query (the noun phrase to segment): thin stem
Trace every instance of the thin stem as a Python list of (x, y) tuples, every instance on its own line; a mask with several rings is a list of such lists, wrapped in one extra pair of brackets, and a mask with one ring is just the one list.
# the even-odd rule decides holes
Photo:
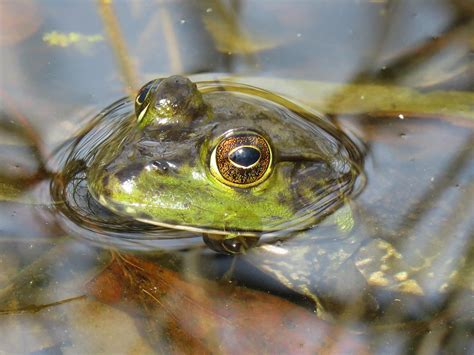
[(134, 98), (138, 84), (137, 75), (130, 59), (126, 45), (126, 42), (122, 33), (119, 22), (113, 8), (111, 0), (98, 0), (98, 4), (99, 12), (101, 17), (111, 46), (114, 52), (120, 71), (122, 78), (126, 85), (126, 90), (131, 97)]

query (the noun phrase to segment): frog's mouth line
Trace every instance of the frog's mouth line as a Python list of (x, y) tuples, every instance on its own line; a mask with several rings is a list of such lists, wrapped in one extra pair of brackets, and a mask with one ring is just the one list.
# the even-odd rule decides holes
[[(355, 190), (356, 184), (355, 179), (352, 183), (346, 181), (343, 187), (339, 185), (328, 191), (321, 199), (325, 200), (318, 209), (306, 214), (301, 211), (289, 222), (284, 222), (280, 224), (261, 231), (238, 229), (229, 230), (221, 229), (217, 229), (205, 226), (195, 227), (194, 226), (180, 225), (174, 223), (158, 222), (153, 220), (137, 217), (136, 220), (145, 224), (172, 229), (176, 229), (199, 234), (205, 233), (224, 236), (229, 235), (248, 237), (257, 237), (274, 238), (287, 236), (293, 233), (306, 230), (323, 220), (340, 208), (343, 204), (347, 202), (346, 198), (341, 198), (335, 199), (333, 194), (341, 192), (341, 188), (346, 190), (345, 193), (347, 198), (350, 193)], [(359, 189), (356, 193), (360, 191)]]

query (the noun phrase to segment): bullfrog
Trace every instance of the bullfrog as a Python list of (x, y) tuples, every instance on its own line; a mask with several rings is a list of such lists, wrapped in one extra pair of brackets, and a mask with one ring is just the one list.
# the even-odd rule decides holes
[(413, 253), (399, 249), (394, 241), (369, 233), (357, 224), (357, 210), (352, 199), (364, 186), (364, 146), (351, 134), (340, 129), (325, 115), (296, 102), (257, 88), (241, 84), (218, 82), (194, 83), (181, 75), (151, 80), (141, 88), (133, 102), (126, 98), (107, 108), (88, 125), (75, 141), (65, 162), (63, 172), (54, 179), (51, 190), (56, 199), (66, 202), (60, 205), (69, 222), (82, 225), (84, 235), (91, 231), (107, 237), (108, 242), (131, 240), (137, 245), (152, 240), (157, 248), (172, 246), (189, 247), (191, 238), (201, 235), (208, 246), (216, 251), (231, 254), (244, 253), (241, 257), (277, 279), (286, 286), (313, 299), (322, 318), (326, 311), (338, 312), (338, 305), (351, 303), (365, 312), (377, 312), (385, 301), (389, 303), (404, 296), (419, 298), (449, 289), (447, 283), (457, 275), (447, 274), (428, 290), (421, 280), (438, 261), (439, 247)]
[(228, 87), (224, 90), (219, 86), (207, 84), (200, 90), (187, 78), (175, 76), (169, 78), (153, 80), (142, 88), (134, 101), (135, 113), (125, 119), (92, 148), (86, 174), (88, 190), (94, 200), (115, 214), (149, 225), (186, 231), (204, 233), (208, 241), (248, 237), (257, 238), (261, 235), (277, 235), (293, 230), (303, 230), (334, 211), (355, 188), (361, 161), (361, 155), (355, 144), (325, 117), (308, 111), (262, 90), (248, 87)]

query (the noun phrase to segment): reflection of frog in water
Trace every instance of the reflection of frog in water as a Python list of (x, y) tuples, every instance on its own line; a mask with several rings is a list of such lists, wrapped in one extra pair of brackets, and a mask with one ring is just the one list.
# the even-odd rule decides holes
[[(378, 310), (381, 304), (405, 297), (420, 299), (428, 293), (442, 292), (452, 280), (451, 274), (439, 279), (435, 291), (426, 278), (439, 264), (435, 257), (439, 250), (402, 250), (390, 241), (366, 233), (352, 216), (350, 197), (355, 188), (362, 159), (356, 145), (342, 132), (325, 119), (291, 102), (256, 88), (235, 85), (223, 86), (218, 83), (198, 83), (199, 87), (181, 76), (152, 80), (141, 89), (135, 101), (135, 114), (116, 115), (117, 110), (129, 107), (129, 102), (120, 101), (99, 117), (98, 130), (93, 128), (81, 136), (70, 157), (70, 167), (82, 160), (86, 166), (80, 168), (92, 199), (82, 209), (86, 211), (92, 206), (100, 222), (102, 210), (106, 210), (115, 234), (128, 226), (121, 220), (156, 228), (170, 239), (176, 231), (202, 233), (208, 245), (216, 250), (231, 253), (242, 252), (245, 247), (259, 245), (247, 251), (243, 258), (275, 277), (288, 287), (312, 298), (321, 306), (334, 309), (333, 304), (352, 304), (362, 312)], [(72, 198), (80, 196), (74, 184)]]

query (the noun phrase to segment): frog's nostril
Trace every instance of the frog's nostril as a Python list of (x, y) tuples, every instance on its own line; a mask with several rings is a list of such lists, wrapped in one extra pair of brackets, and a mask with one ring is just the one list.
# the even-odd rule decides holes
[(168, 169), (169, 168), (167, 163), (166, 162), (158, 161), (154, 161), (151, 163), (151, 167), (155, 170), (166, 172)]
[(178, 170), (178, 166), (174, 163), (170, 161), (156, 160), (155, 160), (145, 167), (146, 170), (152, 170), (159, 173), (167, 173), (167, 174), (175, 172)]

